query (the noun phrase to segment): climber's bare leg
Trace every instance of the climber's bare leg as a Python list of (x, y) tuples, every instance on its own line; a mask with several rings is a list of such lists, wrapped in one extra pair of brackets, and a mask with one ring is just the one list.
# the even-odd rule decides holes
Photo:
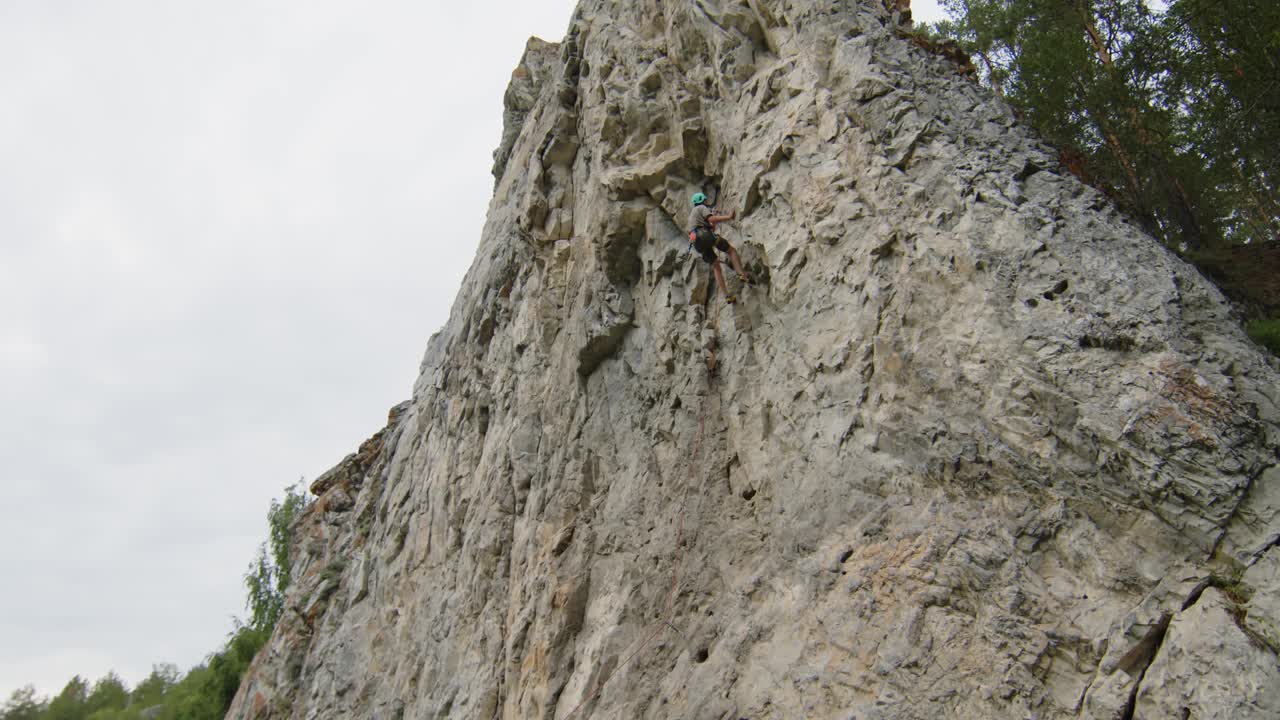
[(730, 244), (726, 243), (727, 251), (730, 263), (734, 270), (744, 281), (747, 280), (747, 276), (742, 267), (740, 256), (734, 247)]
[(712, 262), (712, 268), (717, 286), (721, 293), (727, 297), (729, 295), (728, 291), (719, 260), (718, 259)]

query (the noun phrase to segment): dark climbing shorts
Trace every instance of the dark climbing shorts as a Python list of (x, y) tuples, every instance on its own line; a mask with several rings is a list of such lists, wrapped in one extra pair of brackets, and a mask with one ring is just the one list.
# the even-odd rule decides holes
[(717, 259), (715, 250), (728, 253), (730, 245), (723, 239), (716, 236), (711, 232), (705, 229), (698, 229), (690, 233), (695, 249), (707, 263), (714, 263)]

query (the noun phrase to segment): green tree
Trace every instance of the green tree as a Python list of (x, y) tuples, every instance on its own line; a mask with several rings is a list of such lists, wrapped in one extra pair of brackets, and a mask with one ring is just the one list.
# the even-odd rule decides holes
[(0, 720), (37, 720), (45, 711), (45, 703), (36, 698), (34, 686), (28, 685), (13, 692), (0, 713)]
[(289, 584), (293, 553), (291, 530), (294, 523), (306, 508), (308, 502), (306, 491), (300, 482), (286, 488), (283, 500), (272, 500), (268, 514), (268, 541), (260, 545), (258, 554), (243, 578), (247, 593), (246, 608), (250, 614), (247, 625), (257, 630), (265, 630), (268, 634), (280, 616), (284, 605), (284, 593)]
[(125, 685), (118, 675), (113, 672), (110, 672), (95, 683), (85, 702), (87, 714), (92, 716), (99, 711), (108, 710), (116, 711), (123, 710), (129, 703), (129, 692)]
[(181, 675), (176, 665), (165, 663), (154, 665), (150, 675), (139, 683), (131, 692), (130, 705), (143, 709), (161, 704), (169, 690), (177, 683)]
[(224, 717), (254, 656), (268, 640), (283, 607), (283, 596), (289, 585), (293, 555), (292, 528), (309, 503), (300, 483), (286, 488), (284, 498), (272, 501), (268, 513), (268, 540), (260, 546), (258, 556), (244, 577), (250, 614), (248, 622), (233, 618), (234, 628), (223, 647), (209, 655), (204, 662), (183, 675), (173, 664), (159, 664), (131, 693), (115, 673), (109, 673), (91, 687), (79, 676), (74, 677), (52, 701), (45, 703), (37, 699), (31, 686), (16, 691), (4, 706), (0, 720), (140, 720), (145, 710), (149, 720), (217, 720)]
[(240, 682), (256, 654), (269, 637), (271, 631), (242, 625), (230, 635), (226, 644), (221, 650), (210, 655), (204, 664), (194, 668), (173, 687), (166, 697), (165, 706), (157, 720), (217, 720), (223, 717), (229, 708), (239, 687)]
[(1166, 13), (1154, 11), (1145, 0), (942, 0), (951, 19), (936, 26), (935, 31), (958, 42), (976, 57), (984, 81), (1015, 105), (1076, 173), (1113, 194), (1157, 237), (1179, 251), (1195, 251), (1218, 244), (1274, 238), (1280, 225), (1280, 204), (1276, 201), (1280, 84), (1280, 5), (1271, 0), (1173, 0)]
[(86, 703), (89, 688), (87, 682), (77, 674), (65, 685), (63, 689), (49, 704), (45, 717), (49, 720), (84, 720), (88, 714)]
[(210, 692), (209, 671), (205, 664), (194, 667), (171, 688), (159, 713), (155, 716), (157, 720), (215, 720), (224, 716), (226, 708), (222, 704), (218, 695)]
[(1184, 108), (1177, 116), (1176, 134), (1198, 153), (1220, 199), (1221, 221), (1227, 242), (1249, 242), (1280, 237), (1280, 194), (1276, 193), (1280, 169), (1280, 53), (1280, 5), (1272, 0), (1232, 0), (1228, 2), (1203, 0), (1173, 0), (1141, 50), (1162, 58), (1162, 70), (1155, 84), (1164, 106)]

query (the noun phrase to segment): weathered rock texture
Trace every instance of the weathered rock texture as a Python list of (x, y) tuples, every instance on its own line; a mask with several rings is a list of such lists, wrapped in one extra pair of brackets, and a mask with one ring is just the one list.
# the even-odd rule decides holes
[[(531, 42), (507, 94), (507, 128), (495, 158), (496, 190), (478, 253), (444, 329), (431, 339), (412, 399), (380, 434), (318, 483), (322, 495), (297, 528), (300, 549), (287, 614), (244, 681), (231, 718), (1075, 718), (1275, 718), (1280, 710), (1280, 548), (1277, 373), (1237, 328), (1215, 288), (1119, 216), (1101, 196), (1066, 174), (1005, 107), (941, 59), (903, 40), (883, 3), (822, 0), (584, 0), (561, 45)], [(726, 306), (682, 238), (690, 193), (718, 188), (740, 221), (726, 231), (759, 281)]]

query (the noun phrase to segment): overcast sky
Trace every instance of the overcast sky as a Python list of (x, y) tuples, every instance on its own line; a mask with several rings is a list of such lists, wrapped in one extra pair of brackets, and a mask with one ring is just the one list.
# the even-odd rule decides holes
[[(427, 338), (441, 326), (476, 245), (492, 188), (491, 153), (501, 135), (501, 95), (529, 35), (560, 40), (576, 3), (572, 0), (492, 0), (482, 3), (405, 0), (3, 0), (0, 4), (0, 469), (5, 511), (0, 527), (0, 703), (27, 682), (48, 696), (77, 673), (92, 681), (114, 669), (132, 686), (161, 661), (186, 669), (220, 646), (243, 607), (241, 576), (265, 535), (268, 502), (298, 478), (314, 479), (384, 424), (387, 408), (408, 397)], [(917, 21), (933, 17), (925, 0), (914, 0)]]

